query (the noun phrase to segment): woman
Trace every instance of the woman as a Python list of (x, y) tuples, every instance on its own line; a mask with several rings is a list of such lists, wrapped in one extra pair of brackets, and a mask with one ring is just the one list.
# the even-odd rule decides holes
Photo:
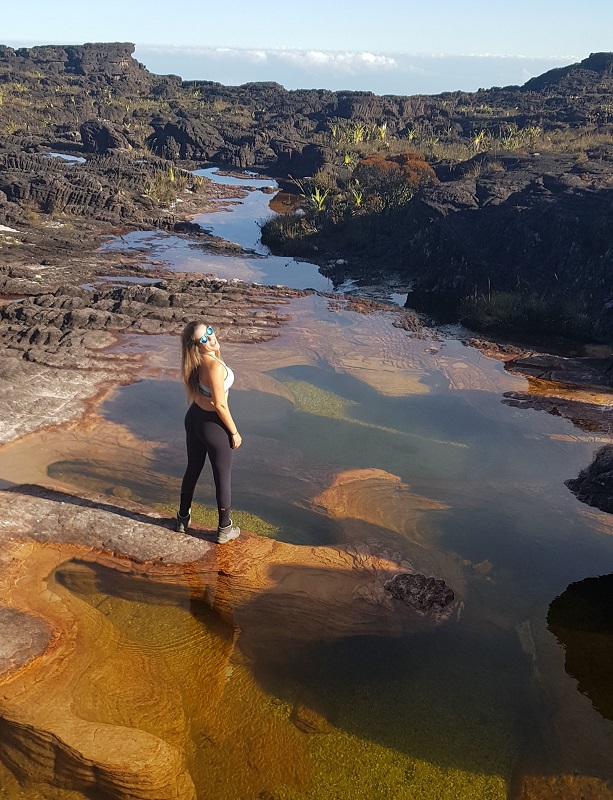
[(233, 451), (241, 445), (242, 439), (233, 420), (228, 403), (228, 391), (234, 380), (234, 372), (221, 360), (219, 344), (212, 327), (199, 322), (190, 322), (183, 331), (181, 339), (182, 349), (182, 375), (188, 398), (192, 401), (185, 418), (188, 465), (182, 482), (180, 504), (175, 528), (179, 532), (186, 532), (190, 522), (192, 498), (207, 455), (211, 462), (216, 492), (216, 498), (219, 517), (217, 541), (220, 545), (240, 536), (240, 529), (232, 523), (230, 516), (231, 492), (231, 472)]

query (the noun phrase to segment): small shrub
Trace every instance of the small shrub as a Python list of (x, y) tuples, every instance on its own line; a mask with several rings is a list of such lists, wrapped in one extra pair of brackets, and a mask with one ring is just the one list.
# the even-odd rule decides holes
[(420, 186), (437, 181), (434, 171), (421, 154), (410, 152), (389, 156), (372, 155), (361, 160), (354, 171), (353, 178), (363, 190), (367, 204), (371, 210), (377, 211), (405, 204), (411, 199)]

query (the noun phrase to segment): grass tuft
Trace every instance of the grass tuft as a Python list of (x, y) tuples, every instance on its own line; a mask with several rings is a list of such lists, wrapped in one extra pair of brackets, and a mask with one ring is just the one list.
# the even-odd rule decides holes
[[(232, 510), (232, 521), (242, 529), (258, 535), (274, 538), (278, 537), (281, 531), (278, 527), (255, 515), (245, 511)], [(205, 526), (216, 528), (218, 524), (218, 513), (216, 508), (208, 507), (198, 503), (193, 503), (191, 513), (192, 521)], [(156, 509), (174, 515), (178, 512), (176, 505), (167, 503), (158, 503), (151, 506)]]

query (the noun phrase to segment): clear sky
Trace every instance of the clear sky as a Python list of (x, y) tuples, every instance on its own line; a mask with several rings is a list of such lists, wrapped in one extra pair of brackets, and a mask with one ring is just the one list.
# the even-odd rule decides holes
[[(521, 57), (543, 62), (545, 69), (586, 57), (591, 52), (613, 50), (613, 0), (520, 0), (498, 5), (489, 0), (418, 0), (309, 0), (299, 3), (276, 0), (233, 0), (229, 3), (207, 0), (112, 0), (84, 5), (82, 0), (26, 0), (25, 4), (7, 2), (2, 14), (1, 43), (15, 46), (54, 43), (129, 41), (141, 46), (136, 55), (154, 71), (176, 72), (187, 78), (221, 79), (224, 72), (235, 82), (265, 79), (287, 84), (305, 79), (304, 85), (324, 86), (345, 75), (345, 82), (361, 73), (391, 79), (399, 61), (406, 76), (424, 69), (408, 63), (406, 55), (437, 56), (461, 55), (479, 57), (479, 85), (500, 84), (494, 75), (487, 81), (487, 56)], [(211, 63), (226, 64), (215, 74), (183, 75), (181, 69), (160, 69), (153, 54), (164, 52), (144, 45), (173, 46), (187, 52), (184, 48), (196, 48), (207, 56), (197, 67), (192, 55), (193, 69), (212, 69)], [(440, 61), (449, 89), (461, 88), (453, 62)], [(514, 71), (525, 78), (539, 70), (525, 64), (523, 71)], [(283, 79), (289, 63), (297, 74), (289, 81)], [(266, 61), (268, 71), (263, 79), (259, 69)], [(282, 58), (279, 51), (290, 51)]]

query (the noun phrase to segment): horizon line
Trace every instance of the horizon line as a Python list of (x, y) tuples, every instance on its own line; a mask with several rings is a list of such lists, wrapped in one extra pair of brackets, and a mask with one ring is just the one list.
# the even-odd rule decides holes
[[(382, 55), (437, 59), (442, 58), (488, 58), (534, 60), (583, 60), (578, 54), (561, 54), (549, 55), (545, 54), (529, 55), (522, 53), (513, 53), (417, 52), (360, 48), (356, 49), (344, 48), (337, 49), (329, 48), (320, 48), (315, 46), (291, 47), (280, 46), (270, 47), (254, 45), (237, 45), (215, 44), (207, 45), (185, 44), (173, 44), (158, 42), (136, 42), (128, 40), (83, 41), (14, 39), (6, 39), (4, 45), (10, 47), (17, 44), (24, 48), (43, 46), (71, 46), (125, 44), (131, 44), (136, 48), (153, 48), (201, 52), (219, 51), (249, 52), (260, 51), (270, 53), (289, 53), (294, 52), (307, 53), (311, 52), (355, 54), (370, 53), (374, 55)], [(613, 51), (590, 51), (589, 55), (598, 52), (613, 52)]]

